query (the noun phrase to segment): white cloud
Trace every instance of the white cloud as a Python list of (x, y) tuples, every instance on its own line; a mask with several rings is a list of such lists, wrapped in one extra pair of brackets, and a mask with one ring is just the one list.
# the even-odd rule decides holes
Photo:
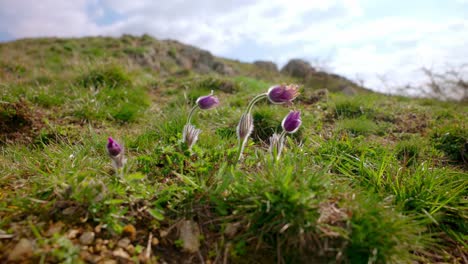
[(81, 36), (89, 34), (99, 34), (99, 28), (91, 21), (86, 9), (88, 1), (84, 0), (68, 1), (40, 0), (42, 1), (26, 0), (15, 1), (13, 0), (3, 0), (0, 4), (0, 22), (4, 28), (3, 30), (16, 38), (23, 37), (54, 36)]

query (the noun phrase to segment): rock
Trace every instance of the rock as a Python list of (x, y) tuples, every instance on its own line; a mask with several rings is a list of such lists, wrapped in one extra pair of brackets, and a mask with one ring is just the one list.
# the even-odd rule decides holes
[(56, 233), (60, 233), (64, 225), (63, 222), (59, 221), (60, 222), (52, 223), (49, 227), (49, 228), (46, 232), (45, 236), (50, 237), (54, 235)]
[(84, 260), (89, 263), (95, 263), (96, 261), (96, 256), (95, 256), (87, 251), (84, 251), (84, 250), (80, 252), (80, 257), (83, 261)]
[(235, 75), (235, 71), (232, 68), (232, 67), (224, 63), (220, 62), (215, 62), (213, 65), (213, 69), (220, 74), (230, 76)]
[(94, 229), (95, 233), (99, 233), (98, 234), (102, 231), (102, 224), (97, 225)]
[(121, 248), (126, 248), (130, 243), (131, 242), (129, 238), (125, 237), (127, 238), (123, 238), (118, 241), (117, 246)]
[(81, 231), (77, 229), (73, 229), (69, 231), (67, 235), (67, 236), (69, 239), (73, 239), (77, 238), (77, 237), (80, 232)]
[(71, 206), (67, 208), (65, 208), (62, 212), (62, 214), (66, 216), (75, 215), (77, 210), (80, 208), (77, 206)]
[(128, 253), (123, 249), (121, 248), (119, 248), (113, 251), (113, 256), (125, 259), (129, 259), (130, 257)]
[(350, 86), (341, 86), (343, 87), (339, 87), (341, 88), (341, 92), (344, 94), (348, 96), (352, 96), (356, 94), (357, 94), (356, 90)]
[(103, 239), (99, 238), (97, 238), (95, 244), (98, 245), (102, 245), (103, 243)]
[(304, 60), (300, 59), (292, 59), (281, 69), (281, 73), (289, 75), (293, 77), (305, 79), (310, 75), (316, 72), (316, 71), (310, 64), (310, 63)]
[(199, 239), (200, 233), (200, 231), (197, 223), (191, 220), (185, 220), (180, 224), (179, 228), (179, 239), (183, 241), (182, 248), (183, 252), (193, 253), (198, 252), (200, 245)]
[(226, 226), (224, 233), (227, 237), (232, 238), (238, 232), (241, 225), (240, 221), (235, 223), (228, 223)]
[(192, 69), (200, 73), (209, 73), (212, 68), (213, 70), (214, 62), (214, 56), (210, 52), (197, 48), (193, 46), (181, 44), (182, 43), (172, 40), (162, 41), (169, 44), (169, 46), (176, 50), (176, 54), (171, 55), (175, 58), (177, 64), (187, 69)]
[(9, 252), (8, 259), (10, 261), (18, 261), (25, 260), (33, 256), (33, 244), (30, 240), (23, 238), (22, 238), (16, 245), (10, 253)]
[(257, 66), (259, 68), (269, 71), (278, 72), (278, 70), (277, 66), (274, 62), (270, 61), (266, 61), (258, 60), (260, 61), (255, 61), (253, 64)]
[(95, 233), (93, 232), (87, 231), (89, 232), (84, 232), (80, 237), (79, 239), (81, 244), (84, 245), (89, 245), (93, 243), (95, 237)]
[(108, 260), (103, 260), (103, 261), (99, 263), (101, 264), (115, 264), (119, 263), (115, 260), (111, 259), (106, 259)]
[(159, 239), (155, 237), (154, 236), (151, 242), (152, 246), (157, 246), (159, 243)]
[(130, 244), (125, 248), (128, 253), (132, 255), (135, 253), (135, 247), (131, 244)]
[(160, 236), (161, 238), (165, 238), (169, 233), (169, 231), (167, 230), (160, 230), (159, 233), (160, 231)]
[(312, 104), (316, 103), (320, 101), (326, 101), (328, 100), (328, 96), (329, 92), (328, 89), (324, 88), (323, 89), (319, 89), (313, 92), (313, 93), (306, 102), (310, 104)]

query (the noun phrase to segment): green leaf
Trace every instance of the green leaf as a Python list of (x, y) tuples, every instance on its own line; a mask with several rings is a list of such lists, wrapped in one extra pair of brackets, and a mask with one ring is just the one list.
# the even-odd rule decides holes
[(108, 200), (104, 203), (106, 204), (113, 205), (117, 205), (121, 204), (125, 202), (125, 200), (121, 199), (112, 199)]
[(141, 180), (145, 178), (147, 176), (139, 172), (136, 173), (131, 174), (127, 176), (126, 175), (127, 180), (132, 181)]
[(152, 209), (149, 209), (147, 210), (150, 214), (152, 216), (157, 220), (160, 221), (164, 220), (163, 210), (161, 209), (156, 208)]

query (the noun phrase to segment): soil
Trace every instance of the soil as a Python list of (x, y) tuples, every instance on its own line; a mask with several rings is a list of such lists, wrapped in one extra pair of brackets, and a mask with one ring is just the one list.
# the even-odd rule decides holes
[(25, 100), (21, 100), (14, 103), (0, 102), (0, 144), (13, 143), (17, 142), (24, 143), (31, 143), (35, 137), (44, 125), (41, 119), (42, 115), (40, 112), (33, 112), (28, 104)]

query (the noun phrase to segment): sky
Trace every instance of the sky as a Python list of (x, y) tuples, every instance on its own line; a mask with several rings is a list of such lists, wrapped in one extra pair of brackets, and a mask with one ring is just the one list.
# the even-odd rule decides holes
[(272, 60), (282, 68), (290, 58), (303, 58), (314, 66), (363, 82), (365, 86), (375, 90), (390, 93), (395, 92), (395, 88), (406, 84), (417, 85), (424, 81), (420, 67), (427, 67), (436, 70), (457, 66), (468, 63), (468, 0), (307, 0), (184, 0), (159, 1), (151, 0), (0, 0), (0, 42), (9, 41), (21, 38), (42, 37), (120, 36), (124, 34), (142, 35), (146, 33), (160, 39), (174, 39), (208, 50), (215, 55), (248, 62), (259, 60)]

